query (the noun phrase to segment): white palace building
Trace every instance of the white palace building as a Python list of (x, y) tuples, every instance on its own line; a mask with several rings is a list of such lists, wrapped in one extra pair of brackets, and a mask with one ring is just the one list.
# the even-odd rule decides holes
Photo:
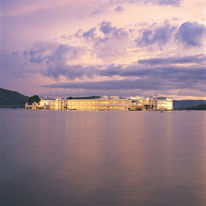
[(149, 111), (156, 111), (160, 110), (169, 111), (173, 110), (173, 99), (171, 98), (154, 96), (156, 97), (138, 97), (140, 96), (125, 98), (120, 98), (116, 96), (109, 97), (105, 96), (101, 97), (103, 98), (90, 99), (82, 98), (83, 99), (76, 98), (78, 99), (72, 98), (65, 99), (59, 98), (41, 98), (40, 102), (38, 104), (35, 102), (31, 105), (25, 104), (25, 109), (29, 109), (54, 110), (58, 110), (79, 111), (134, 111), (138, 110)]

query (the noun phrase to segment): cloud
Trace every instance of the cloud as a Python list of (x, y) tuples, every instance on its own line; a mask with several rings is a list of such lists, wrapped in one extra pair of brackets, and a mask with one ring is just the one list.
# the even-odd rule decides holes
[(57, 64), (66, 63), (68, 60), (77, 59), (81, 57), (85, 51), (84, 48), (80, 47), (76, 47), (70, 46), (67, 44), (61, 44), (49, 42), (40, 42), (36, 44), (35, 43), (34, 47), (28, 50), (24, 51), (25, 58), (26, 57), (28, 57), (30, 62), (33, 63), (42, 64), (40, 63), (53, 64)]
[(140, 4), (138, 3), (150, 4), (154, 4), (165, 5), (178, 6), (180, 4), (181, 0), (111, 0), (111, 3), (135, 3)]
[(178, 64), (193, 63), (200, 64), (206, 62), (206, 55), (200, 54), (199, 55), (187, 56), (178, 57), (176, 56), (165, 58), (157, 58), (145, 59), (141, 59), (137, 62), (140, 64), (147, 65), (154, 65), (171, 64)]
[[(100, 61), (110, 63), (116, 63), (115, 60), (122, 58), (126, 58), (130, 55), (138, 55), (137, 52), (141, 53), (140, 49), (145, 49), (150, 52), (159, 51), (164, 52), (163, 49), (169, 50), (173, 50), (178, 49), (178, 50), (185, 49), (185, 44), (194, 45), (200, 45), (204, 37), (203, 33), (204, 29), (203, 30), (204, 26), (200, 24), (194, 25), (190, 22), (190, 29), (183, 29), (188, 23), (188, 21), (178, 26), (176, 23), (170, 23), (169, 21), (165, 21), (161, 24), (154, 23), (150, 24), (145, 23), (144, 25), (133, 25), (122, 27), (118, 27), (114, 25), (109, 21), (104, 21), (91, 28), (86, 31), (79, 31), (72, 37), (75, 37), (77, 41), (85, 42), (86, 47), (90, 49), (91, 53), (94, 56), (91, 58), (96, 58)], [(72, 38), (70, 34), (70, 38), (67, 40), (72, 42)], [(191, 39), (192, 43), (191, 43), (189, 38), (193, 36), (195, 37)], [(198, 41), (200, 43), (193, 44)], [(199, 28), (197, 30), (192, 28)]]
[[(97, 90), (129, 90), (138, 89), (144, 91), (152, 90), (161, 91), (171, 90), (186, 89), (197, 89), (202, 91), (205, 90), (206, 78), (206, 68), (202, 67), (182, 67), (172, 66), (164, 67), (166, 66), (161, 66), (154, 68), (142, 68), (136, 65), (132, 65), (125, 67), (118, 65), (108, 65), (104, 70), (93, 67), (94, 68), (79, 68), (79, 74), (75, 72), (75, 75), (79, 75), (81, 77), (84, 75), (88, 76), (93, 77), (93, 75), (103, 77), (110, 77), (111, 80), (94, 82), (94, 81), (66, 83), (60, 83), (49, 85), (46, 87), (55, 88), (70, 88), (74, 89)], [(118, 80), (114, 79), (118, 76), (124, 79)], [(66, 75), (71, 75), (68, 70)], [(73, 68), (74, 73), (77, 68)]]
[(61, 76), (63, 76), (70, 79), (75, 79), (76, 77), (80, 78), (85, 75), (91, 77), (91, 72), (86, 72), (86, 67), (82, 73), (83, 67), (80, 65), (70, 65), (69, 62), (80, 59), (85, 52), (85, 48), (75, 47), (70, 46), (67, 44), (61, 44), (44, 42), (40, 42), (33, 46), (34, 47), (29, 50), (24, 51), (24, 55), (26, 59), (27, 58), (29, 62), (40, 66), (41, 70), (40, 71), (42, 75), (58, 80)]
[(38, 67), (35, 67), (31, 64), (25, 60), (24, 55), (20, 52), (12, 52), (0, 51), (0, 74), (9, 76), (8, 77), (16, 76), (17, 77), (24, 77), (29, 74), (34, 73), (38, 71)]
[(175, 36), (177, 41), (187, 47), (196, 47), (201, 45), (203, 39), (206, 39), (206, 26), (202, 24), (200, 24), (196, 22), (185, 22), (179, 27), (178, 31)]
[(163, 6), (171, 6), (175, 7), (180, 6), (180, 4), (182, 0), (102, 0), (104, 1), (100, 2), (98, 7), (94, 9), (91, 13), (91, 17), (92, 16), (100, 14), (107, 13), (107, 14), (111, 12), (111, 11), (118, 12), (122, 12), (124, 9), (124, 5), (126, 4), (147, 5), (151, 6), (152, 5), (156, 6), (157, 5), (162, 7)]
[(108, 37), (111, 38), (121, 39), (122, 38), (128, 37), (128, 31), (127, 33), (126, 29), (122, 28), (118, 28), (114, 26), (112, 26), (112, 23), (107, 21), (104, 21), (100, 23), (99, 26), (99, 30), (104, 34), (106, 38), (103, 39), (108, 39)]
[(117, 6), (115, 9), (116, 12), (120, 12), (124, 11), (124, 8), (121, 6)]
[[(186, 56), (178, 57), (176, 56), (164, 58), (140, 59), (137, 64), (130, 64), (126, 66), (110, 64), (91, 65), (87, 64), (70, 64), (73, 59), (78, 60), (84, 53), (84, 49), (66, 44), (38, 43), (32, 48), (24, 52), (25, 57), (32, 63), (40, 65), (42, 67), (40, 71), (43, 76), (49, 77), (57, 81), (60, 81), (60, 77), (64, 77), (65, 80), (74, 80), (78, 79), (82, 80), (89, 79), (94, 80), (94, 78), (109, 78), (120, 77), (126, 80), (130, 78), (136, 78), (141, 79), (147, 82), (164, 82), (164, 80), (170, 81), (180, 84), (181, 81), (185, 83), (190, 82), (191, 85), (197, 84), (193, 82), (202, 82), (205, 78), (205, 69), (201, 66), (206, 60), (206, 56), (202, 54), (190, 56)], [(122, 52), (124, 56), (127, 49), (127, 44), (123, 47), (124, 51), (121, 51), (123, 43), (121, 44), (123, 39), (127, 40), (129, 35), (124, 29), (115, 27), (109, 22), (103, 22), (97, 26), (99, 27), (94, 27), (86, 32), (81, 33), (80, 37), (91, 41), (93, 47), (93, 51), (102, 58), (106, 55), (110, 56), (113, 52), (115, 57)], [(175, 64), (184, 64), (186, 63), (192, 63), (195, 65), (191, 68), (190, 66), (184, 67), (183, 66), (179, 67)], [(101, 31), (103, 36), (98, 36), (98, 31)]]
[(126, 29), (117, 27), (112, 25), (112, 23), (108, 21), (103, 21), (95, 27), (92, 28), (87, 31), (82, 33), (83, 34), (79, 33), (76, 35), (78, 38), (82, 38), (86, 40), (87, 44), (89, 44), (89, 47), (92, 47), (92, 52), (96, 57), (106, 61), (111, 60), (111, 61), (119, 57), (119, 56), (123, 56), (127, 54), (128, 53), (127, 51), (131, 46), (135, 47), (135, 43), (129, 36), (130, 34)]
[(115, 29), (116, 28), (111, 26), (111, 22), (107, 22), (103, 21), (100, 25), (100, 31), (104, 33), (106, 35), (110, 33), (115, 30)]
[[(34, 65), (26, 60), (23, 55), (22, 52), (12, 52), (0, 51), (0, 87), (16, 90), (20, 91), (27, 93), (30, 88), (33, 92), (34, 87), (38, 87), (38, 83), (36, 83), (40, 80), (35, 77), (39, 75), (40, 69), (38, 65)], [(38, 76), (41, 78), (41, 75)], [(24, 91), (27, 90), (27, 92)]]
[[(146, 71), (137, 72), (136, 75), (145, 77), (143, 78), (132, 80), (128, 78), (121, 80), (115, 80), (95, 82), (86, 82), (64, 83), (59, 83), (45, 86), (51, 88), (69, 88), (73, 89), (96, 90), (117, 90), (115, 91), (124, 90), (131, 90), (138, 89), (144, 91), (164, 91), (182, 89), (194, 89), (197, 87), (203, 91), (206, 91), (204, 86), (206, 82), (204, 74), (205, 74), (206, 70), (201, 68), (200, 69), (185, 71), (180, 69), (177, 73), (177, 69), (168, 68), (164, 71), (160, 69), (152, 72)], [(197, 79), (199, 82), (198, 84)], [(126, 74), (128, 73), (123, 73)]]
[(72, 10), (76, 10), (81, 7), (82, 8), (83, 7), (84, 8), (88, 6), (88, 4), (95, 3), (95, 1), (93, 0), (86, 0), (88, 1), (82, 0), (78, 0), (78, 2), (73, 0), (60, 0), (56, 1), (46, 0), (19, 0), (1, 0), (0, 3), (1, 8), (3, 8), (3, 12), (0, 15), (7, 16), (22, 16), (34, 14), (34, 15), (38, 12), (43, 12), (45, 13), (50, 10), (56, 11), (60, 9), (62, 13), (65, 8), (67, 8), (67, 12), (68, 11), (72, 12)]
[(121, 77), (131, 77), (146, 78), (148, 81), (154, 79), (161, 81), (166, 79), (172, 81), (180, 80), (183, 81), (205, 81), (206, 84), (206, 68), (202, 67), (180, 67), (173, 65), (175, 66), (160, 66), (155, 68), (153, 67), (146, 68), (142, 68), (137, 65), (131, 65), (125, 68), (121, 66), (118, 66), (110, 65), (107, 69), (99, 71), (99, 75), (112, 77), (116, 75), (120, 76)]
[[(25, 61), (27, 60), (29, 64), (40, 68), (38, 71), (42, 76), (50, 79), (54, 84), (47, 85), (47, 88), (65, 88), (101, 91), (117, 91), (140, 90), (144, 93), (146, 91), (164, 91), (173, 90), (192, 89), (198, 91), (204, 91), (206, 82), (206, 69), (204, 65), (206, 61), (206, 56), (201, 54), (182, 56), (168, 56), (161, 54), (162, 58), (142, 58), (136, 64), (130, 63), (122, 65), (118, 63), (113, 64), (113, 60), (119, 59), (122, 57), (126, 57), (131, 50), (135, 49), (133, 53), (140, 51), (136, 48), (149, 47), (155, 45), (164, 53), (162, 49), (167, 43), (172, 42), (177, 35), (182, 25), (178, 27), (170, 24), (169, 22), (165, 22), (161, 25), (154, 24), (150, 26), (146, 24), (145, 28), (141, 30), (137, 26), (132, 29), (124, 27), (116, 27), (110, 22), (104, 21), (86, 31), (80, 31), (69, 38), (64, 40), (69, 43), (47, 42), (40, 42), (24, 52)], [(96, 58), (101, 58), (103, 61), (99, 64), (93, 64), (86, 58), (87, 62), (83, 64), (80, 60), (84, 55), (90, 53)], [(75, 44), (79, 41), (78, 48)], [(74, 45), (72, 45), (74, 37), (75, 38)], [(135, 56), (137, 59), (138, 52)]]
[[(157, 4), (158, 3), (161, 5), (171, 5), (176, 6), (180, 4), (181, 0), (157, 0)], [(153, 0), (150, 1), (153, 2)]]
[[(137, 90), (141, 92), (150, 92), (154, 91), (159, 92), (167, 92), (171, 90), (175, 90), (179, 91), (183, 89), (190, 89), (198, 91), (205, 92), (206, 76), (206, 68), (202, 66), (198, 65), (198, 59), (202, 62), (206, 60), (204, 55), (198, 55), (176, 58), (178, 57), (173, 58), (163, 59), (163, 64), (156, 66), (156, 62), (146, 65), (142, 64), (130, 65), (125, 66), (121, 65), (88, 66), (78, 65), (66, 65), (61, 55), (57, 59), (52, 57), (39, 61), (37, 59), (35, 63), (26, 62), (23, 55), (17, 52), (7, 53), (0, 51), (0, 61), (1, 65), (0, 72), (0, 77), (2, 85), (6, 85), (7, 78), (17, 81), (16, 77), (21, 78), (28, 74), (39, 72), (44, 76), (54, 79), (57, 83), (44, 86), (50, 88), (68, 88), (76, 90), (80, 89), (93, 91), (106, 92), (115, 91), (117, 92)], [(168, 63), (184, 63), (189, 61), (190, 62), (197, 63), (195, 66), (175, 66), (177, 65), (164, 66)], [(51, 54), (63, 54), (69, 52), (63, 47), (56, 47), (56, 51)], [(46, 64), (45, 69), (38, 69), (36, 65), (42, 66), (44, 61), (48, 61), (52, 64)], [(107, 77), (108, 81), (95, 81), (94, 77), (98, 79), (100, 77)], [(59, 80), (61, 76), (65, 77), (68, 82), (62, 84)], [(84, 80), (84, 81), (71, 82), (68, 80), (75, 80), (76, 78)], [(60, 64), (56, 63), (60, 58)], [(31, 51), (33, 56), (35, 52)], [(122, 77), (120, 79), (115, 77)], [(161, 62), (161, 59), (157, 60)]]
[(1, 0), (1, 5), (4, 10), (3, 14), (7, 16), (15, 16), (28, 14), (41, 10), (51, 9), (52, 8), (62, 6), (66, 4), (65, 0), (61, 0), (57, 2), (49, 2), (49, 0), (44, 0), (44, 2), (39, 0), (32, 0), (28, 1), (24, 0), (15, 0), (17, 1), (11, 0)]
[(158, 89), (159, 87), (159, 85), (152, 86), (153, 82), (147, 83), (146, 83), (142, 80), (134, 80), (136, 81), (129, 80), (125, 79), (127, 80), (116, 80), (110, 81), (92, 82), (88, 82), (70, 83), (59, 83), (45, 86), (51, 88), (68, 88), (77, 89), (102, 90), (123, 90), (140, 89), (145, 90), (154, 89)]
[(163, 46), (171, 40), (176, 29), (176, 27), (175, 26), (171, 26), (170, 24), (166, 22), (163, 26), (159, 26), (159, 27), (155, 25), (154, 28), (146, 28), (141, 30), (140, 33), (140, 38), (139, 36), (136, 40), (137, 45), (141, 47), (148, 47), (153, 45), (157, 45), (161, 48)]
[(95, 36), (96, 28), (94, 28), (96, 27), (92, 28), (87, 31), (83, 33), (83, 37), (88, 38), (94, 38)]
[(73, 80), (77, 78), (79, 79), (83, 79), (85, 77), (91, 78), (90, 79), (94, 77), (94, 75), (98, 73), (98, 68), (96, 68), (92, 66), (84, 67), (81, 65), (71, 65), (60, 64), (56, 65), (52, 65), (41, 71), (42, 75), (50, 77), (56, 80), (60, 80), (58, 79), (62, 76), (68, 79)]
[(95, 77), (108, 77), (113, 78), (117, 76), (125, 78), (145, 78), (149, 81), (153, 79), (160, 81), (167, 79), (169, 81), (174, 81), (178, 80), (185, 81), (206, 81), (206, 69), (203, 67), (199, 67), (195, 66), (191, 67), (179, 67), (174, 65), (172, 66), (164, 66), (164, 64), (157, 67), (143, 67), (140, 65), (131, 65), (125, 66), (119, 65), (91, 66), (73, 65), (69, 65), (58, 63), (60, 64), (53, 64), (49, 65), (44, 69), (40, 72), (45, 76), (47, 76), (57, 80), (62, 76), (68, 79), (73, 80), (77, 78), (79, 79), (83, 79), (87, 78), (92, 79)]
[(155, 25), (150, 25), (140, 30), (140, 34), (136, 40), (137, 45), (140, 47), (151, 47), (157, 45), (158, 45), (161, 50), (168, 42), (175, 44), (176, 43), (181, 44), (185, 47), (198, 47), (202, 45), (204, 40), (206, 40), (206, 26), (202, 24), (200, 24), (196, 22), (185, 22), (178, 26), (169, 24), (167, 21), (161, 26), (154, 24)]
[[(202, 66), (197, 66), (203, 64), (206, 60), (206, 56), (202, 54), (190, 56), (161, 58), (147, 59), (143, 59), (139, 60), (137, 65), (133, 64), (126, 66), (110, 64), (111, 65), (89, 65), (77, 64), (73, 65), (68, 63), (73, 59), (78, 59), (82, 55), (78, 48), (67, 45), (59, 44), (38, 44), (33, 48), (29, 50), (24, 52), (25, 57), (32, 63), (37, 64), (41, 66), (41, 75), (49, 77), (58, 81), (62, 77), (72, 80), (89, 78), (90, 79), (102, 77), (114, 78), (116, 76), (123, 78), (142, 78), (148, 81), (157, 81), (162, 82), (162, 79), (175, 82), (180, 81), (187, 82), (202, 81), (206, 79), (205, 76), (206, 72), (204, 68), (199, 68)], [(174, 64), (184, 64), (186, 63), (191, 63), (196, 64), (192, 67), (179, 67)], [(116, 32), (116, 28), (112, 27), (112, 29), (107, 30), (106, 35)], [(106, 42), (109, 40), (105, 40)]]

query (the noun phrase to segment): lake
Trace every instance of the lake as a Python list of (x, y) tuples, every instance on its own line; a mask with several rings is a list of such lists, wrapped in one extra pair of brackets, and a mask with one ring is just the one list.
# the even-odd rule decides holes
[(202, 206), (206, 205), (206, 111), (198, 111), (150, 112), (79, 112), (57, 111), (28, 111), (21, 109), (0, 109), (0, 205), (5, 206)]

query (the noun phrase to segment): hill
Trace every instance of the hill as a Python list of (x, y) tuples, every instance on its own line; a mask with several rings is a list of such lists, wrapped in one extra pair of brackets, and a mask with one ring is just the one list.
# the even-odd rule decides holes
[(24, 107), (25, 103), (28, 101), (28, 97), (19, 93), (15, 91), (5, 90), (7, 89), (0, 88), (0, 107), (2, 108), (23, 107)]
[(206, 104), (206, 100), (174, 100), (173, 103), (174, 109), (184, 109), (193, 107), (197, 107), (197, 106)]
[(194, 107), (189, 107), (185, 109), (187, 110), (206, 110), (206, 104), (201, 104), (203, 105), (199, 105)]

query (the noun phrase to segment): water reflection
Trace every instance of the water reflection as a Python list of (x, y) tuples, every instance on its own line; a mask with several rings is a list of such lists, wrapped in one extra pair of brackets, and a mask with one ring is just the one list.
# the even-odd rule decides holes
[(1, 164), (0, 177), (2, 181), (0, 193), (5, 206), (16, 205), (26, 206), (65, 205), (120, 205), (171, 206), (175, 205), (200, 206), (205, 205), (205, 192), (206, 180), (205, 176), (206, 144), (206, 137), (205, 112), (170, 112), (166, 113), (150, 112), (73, 112), (0, 110), (1, 152)]

